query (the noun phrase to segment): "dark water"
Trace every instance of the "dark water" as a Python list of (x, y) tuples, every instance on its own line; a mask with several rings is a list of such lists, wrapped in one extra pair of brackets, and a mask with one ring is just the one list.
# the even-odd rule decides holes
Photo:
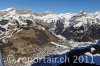
[[(62, 55), (54, 55), (54, 56), (52, 55), (52, 56), (49, 56), (39, 62), (32, 65), (32, 66), (58, 66), (60, 64), (65, 62), (65, 57), (66, 57), (66, 54), (62, 54)], [(62, 59), (61, 58), (62, 58)], [(60, 59), (61, 59), (61, 60)]]

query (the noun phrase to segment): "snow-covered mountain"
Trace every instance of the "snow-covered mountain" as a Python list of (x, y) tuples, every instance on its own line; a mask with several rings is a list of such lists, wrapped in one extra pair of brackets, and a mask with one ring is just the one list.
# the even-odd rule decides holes
[[(11, 54), (15, 56), (18, 60), (19, 62), (21, 57), (22, 58), (23, 56), (27, 57), (25, 56), (33, 57), (30, 55), (35, 54), (43, 56), (46, 56), (52, 54), (60, 54), (65, 53), (77, 47), (87, 46), (93, 43), (90, 43), (100, 39), (100, 12), (91, 13), (87, 13), (83, 10), (78, 13), (62, 13), (58, 14), (47, 11), (42, 13), (35, 13), (30, 10), (19, 9), (13, 8), (6, 8), (8, 9), (0, 10), (0, 47), (2, 47), (4, 51), (4, 58), (7, 58), (7, 55)], [(34, 57), (40, 57), (35, 55), (34, 55)], [(78, 42), (73, 42), (76, 41)], [(16, 65), (19, 66), (21, 65)], [(86, 42), (83, 42), (84, 41)], [(92, 42), (89, 42), (90, 41)]]
[[(65, 13), (57, 14), (50, 12), (46, 12), (36, 15), (36, 13), (34, 13), (30, 10), (25, 10), (13, 8), (7, 8), (9, 9), (0, 10), (0, 30), (1, 36), (4, 35), (7, 37), (8, 36), (9, 36), (9, 32), (13, 32), (11, 30), (11, 28), (9, 31), (9, 28), (13, 26), (14, 27), (16, 28), (14, 29), (15, 28), (12, 29), (16, 31), (20, 28), (18, 27), (29, 25), (31, 25), (32, 22), (35, 26), (37, 24), (51, 32), (57, 36), (58, 35), (60, 35), (66, 38), (67, 39), (73, 39), (79, 41), (91, 41), (93, 39), (99, 39), (100, 35), (99, 36), (100, 29), (99, 31), (100, 27), (100, 12), (90, 13), (85, 13), (85, 11), (83, 10), (79, 12), (81, 13)], [(83, 39), (88, 38), (85, 40)], [(10, 33), (11, 34), (13, 33)]]
[[(99, 12), (93, 13), (85, 13), (84, 11), (80, 11), (80, 13), (72, 13), (58, 14), (50, 14), (46, 16), (40, 17), (41, 21), (42, 19), (43, 26), (47, 27), (49, 30), (50, 31), (57, 34), (57, 35), (61, 35), (67, 38), (68, 39), (74, 39), (80, 41), (84, 41), (88, 40), (86, 41), (91, 41), (92, 39), (96, 39), (100, 37), (99, 34), (100, 30), (99, 32), (100, 26), (100, 14)], [(84, 40), (85, 38), (86, 40)]]

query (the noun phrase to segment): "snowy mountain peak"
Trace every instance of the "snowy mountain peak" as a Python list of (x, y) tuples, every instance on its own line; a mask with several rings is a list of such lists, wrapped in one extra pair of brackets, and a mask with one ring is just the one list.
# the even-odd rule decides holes
[(80, 13), (83, 13), (81, 14), (85, 13), (85, 10), (81, 10)]
[(9, 8), (2, 10), (0, 10), (1, 11), (8, 11), (6, 12), (11, 11), (17, 9), (14, 7), (11, 8)]
[(52, 14), (54, 13), (50, 11), (46, 11), (42, 13), (48, 14)]

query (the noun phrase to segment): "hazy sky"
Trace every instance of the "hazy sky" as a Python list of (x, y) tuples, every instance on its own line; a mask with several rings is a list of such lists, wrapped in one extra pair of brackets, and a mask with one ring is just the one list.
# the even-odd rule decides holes
[(6, 9), (4, 8), (14, 7), (22, 9), (30, 9), (34, 11), (32, 12), (37, 12), (50, 11), (59, 13), (64, 12), (79, 12), (80, 10), (84, 10), (88, 12), (91, 12), (100, 11), (100, 0), (0, 0), (0, 9)]

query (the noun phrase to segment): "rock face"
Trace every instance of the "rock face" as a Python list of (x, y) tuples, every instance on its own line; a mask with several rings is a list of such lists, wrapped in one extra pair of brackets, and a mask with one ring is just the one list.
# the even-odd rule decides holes
[(58, 35), (62, 33), (64, 28), (64, 24), (61, 22), (59, 21), (61, 20), (57, 20), (56, 26), (55, 33)]
[[(45, 31), (34, 28), (26, 28), (24, 29), (23, 27), (23, 30), (15, 34), (14, 36), (9, 39), (8, 38), (8, 43), (6, 43), (6, 44), (2, 46), (4, 51), (4, 52), (3, 54), (5, 59), (3, 60), (7, 60), (7, 58), (9, 55), (13, 55), (15, 60), (19, 60), (20, 62), (16, 62), (19, 64), (15, 65), (17, 64), (15, 62), (14, 66), (20, 66), (20, 65), (25, 63), (21, 63), (21, 62), (20, 58), (30, 58), (41, 57), (45, 57), (47, 55), (53, 54), (57, 51), (54, 51), (54, 46), (50, 44), (51, 41), (56, 42), (58, 42), (58, 38), (55, 37), (47, 31), (45, 29)], [(9, 61), (6, 65), (6, 66), (10, 66), (9, 63), (10, 65)], [(31, 59), (30, 61), (32, 61)]]
[(77, 41), (91, 41), (95, 40), (100, 39), (100, 33), (99, 35), (100, 31), (100, 25), (96, 24), (92, 25), (87, 27), (87, 28), (83, 26), (82, 26), (78, 28), (74, 28), (73, 26), (68, 28), (63, 32), (62, 31), (62, 35), (68, 39), (73, 39)]

